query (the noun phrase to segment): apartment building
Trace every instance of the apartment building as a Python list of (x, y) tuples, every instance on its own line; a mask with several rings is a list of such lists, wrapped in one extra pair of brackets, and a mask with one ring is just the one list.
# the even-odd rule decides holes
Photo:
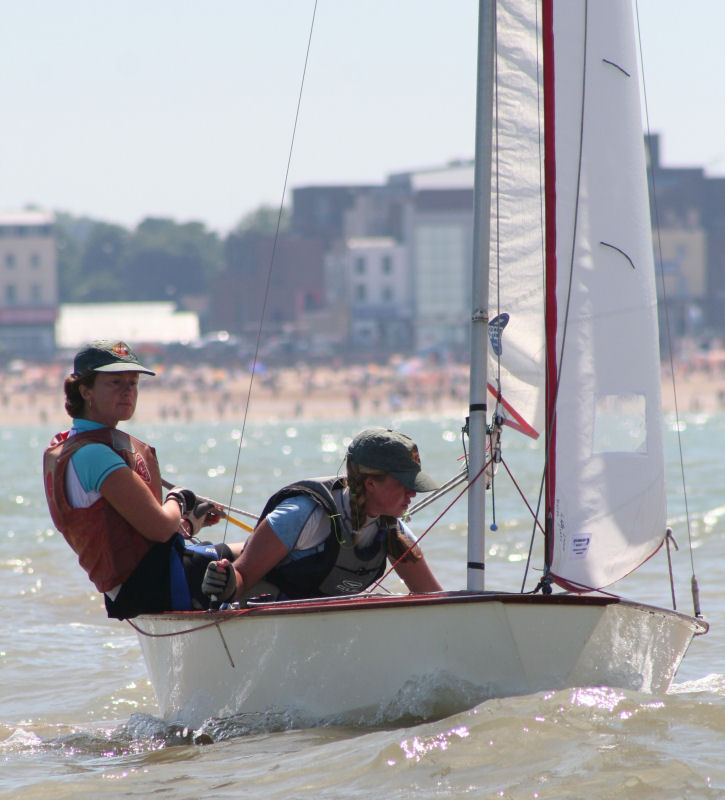
[(0, 214), (0, 365), (14, 358), (42, 358), (51, 356), (55, 348), (54, 328), (58, 309), (58, 284), (54, 218), (52, 214), (36, 211)]

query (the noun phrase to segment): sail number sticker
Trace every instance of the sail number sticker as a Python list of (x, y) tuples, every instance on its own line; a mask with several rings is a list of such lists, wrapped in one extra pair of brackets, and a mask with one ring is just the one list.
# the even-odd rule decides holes
[(571, 537), (570, 544), (570, 550), (569, 557), (579, 559), (586, 558), (591, 540), (591, 536), (588, 534), (580, 533)]

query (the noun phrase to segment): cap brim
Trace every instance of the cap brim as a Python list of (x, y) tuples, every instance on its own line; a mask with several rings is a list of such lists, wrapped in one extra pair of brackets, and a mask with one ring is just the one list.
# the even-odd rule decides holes
[(94, 368), (92, 372), (137, 372), (151, 375), (155, 375), (155, 372), (137, 363), (133, 363), (113, 362), (113, 363)]
[(422, 471), (415, 472), (411, 470), (406, 472), (390, 472), (389, 474), (401, 483), (405, 487), (411, 491), (420, 492), (428, 492), (433, 491), (439, 488), (438, 483), (431, 477)]

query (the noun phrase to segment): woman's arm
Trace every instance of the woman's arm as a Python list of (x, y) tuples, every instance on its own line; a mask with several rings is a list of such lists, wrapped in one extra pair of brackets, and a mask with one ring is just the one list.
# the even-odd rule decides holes
[[(204, 591), (230, 601), (238, 599), (244, 592), (248, 591), (293, 550), (314, 548), (323, 542), (329, 533), (329, 518), (319, 509), (320, 516), (324, 516), (325, 524), (321, 526), (315, 512), (318, 507), (313, 499), (300, 496), (293, 496), (281, 502), (255, 529), (245, 544), (241, 553), (233, 562), (223, 559), (209, 565), (205, 578), (206, 583), (209, 570), (226, 573), (224, 579), (212, 578), (208, 583), (213, 584), (216, 591)], [(232, 572), (234, 593), (228, 595), (232, 581)]]
[(395, 567), (395, 571), (404, 582), (411, 592), (428, 592), (441, 591), (442, 587), (433, 574), (424, 557), (417, 560), (400, 561)]
[(289, 550), (276, 534), (266, 518), (257, 527), (248, 539), (240, 556), (232, 563), (236, 574), (237, 587), (234, 599), (238, 598), (244, 590), (252, 587), (269, 571), (287, 556)]
[(181, 517), (179, 504), (175, 501), (159, 503), (141, 477), (128, 467), (121, 467), (110, 473), (100, 486), (100, 493), (120, 515), (147, 539), (162, 542), (167, 541), (179, 528)]

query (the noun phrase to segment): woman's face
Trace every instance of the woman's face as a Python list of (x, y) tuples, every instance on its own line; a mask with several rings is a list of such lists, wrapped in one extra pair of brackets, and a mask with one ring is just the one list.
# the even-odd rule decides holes
[(367, 515), (372, 517), (382, 515), (400, 517), (408, 507), (412, 498), (416, 495), (414, 491), (407, 489), (396, 479), (389, 475), (385, 475), (382, 479), (370, 477), (365, 478), (365, 511)]
[(85, 403), (85, 418), (105, 425), (109, 427), (115, 427), (119, 421), (124, 421), (130, 419), (135, 410), (138, 394), (139, 372), (117, 372), (115, 373), (97, 373), (93, 386), (81, 386), (80, 391)]

